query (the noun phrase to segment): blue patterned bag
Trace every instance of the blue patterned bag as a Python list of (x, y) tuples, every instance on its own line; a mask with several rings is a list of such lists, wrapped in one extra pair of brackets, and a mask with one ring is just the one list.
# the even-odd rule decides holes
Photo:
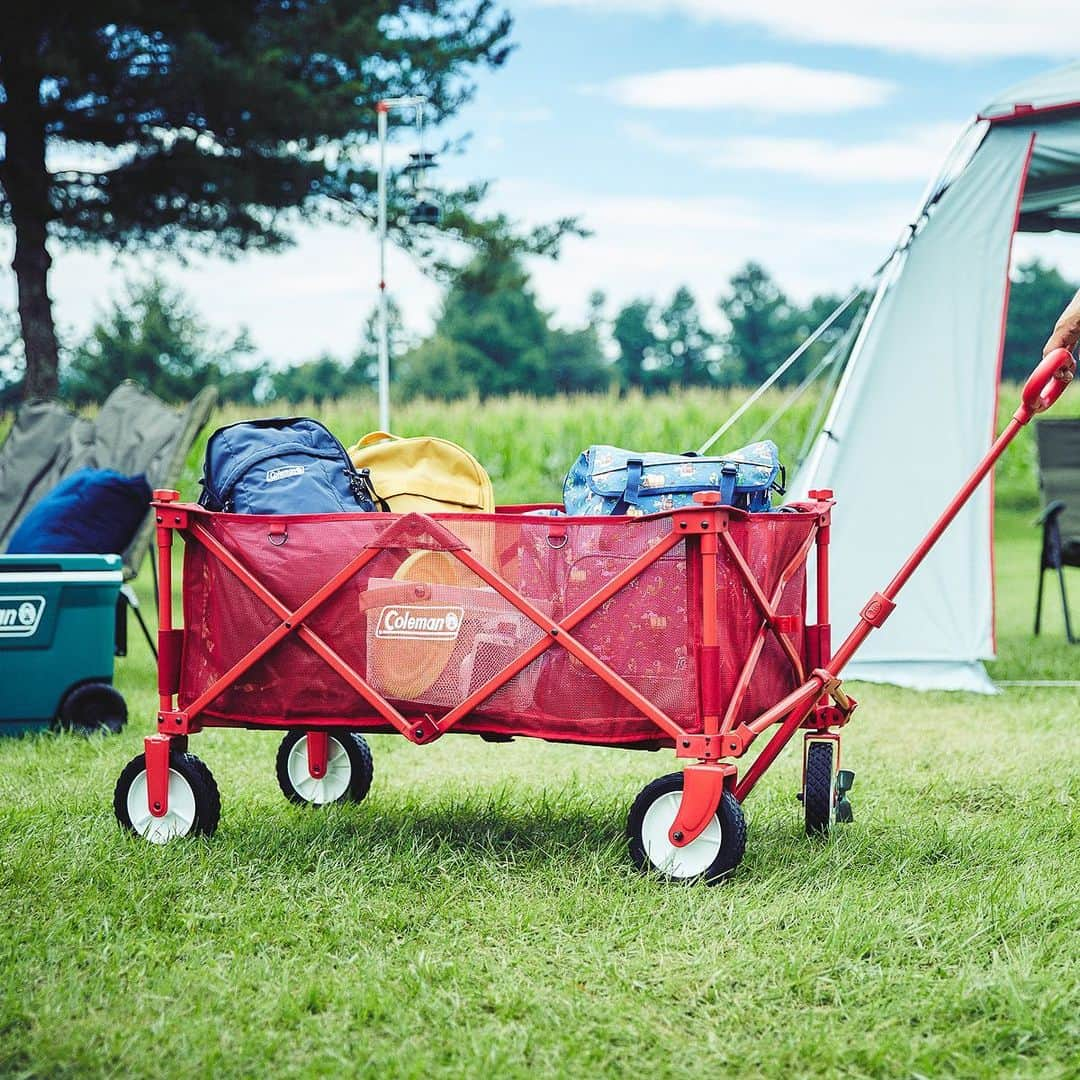
[(722, 457), (704, 457), (655, 453), (644, 454), (604, 445), (593, 446), (584, 451), (566, 477), (563, 494), (567, 514), (575, 516), (617, 515), (637, 516), (691, 506), (694, 493), (700, 491), (719, 491), (721, 503), (754, 512), (768, 511), (771, 507), (771, 492), (783, 493), (783, 472), (776, 445), (770, 441), (761, 441)]

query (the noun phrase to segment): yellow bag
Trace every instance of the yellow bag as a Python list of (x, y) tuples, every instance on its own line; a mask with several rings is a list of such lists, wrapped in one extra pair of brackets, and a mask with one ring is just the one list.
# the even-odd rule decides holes
[(416, 512), (427, 513), (494, 513), (494, 494), (490, 478), (478, 461), (464, 449), (446, 440), (427, 436), (402, 438), (378, 430), (365, 436), (347, 451), (355, 468), (368, 470), (373, 490), (396, 513)]
[[(494, 513), (494, 492), (488, 473), (470, 453), (449, 441), (433, 437), (402, 438), (378, 430), (367, 435), (347, 450), (355, 468), (368, 470), (373, 491), (396, 513)], [(380, 673), (380, 688), (394, 698), (419, 699), (441, 676), (453, 653), (455, 642), (430, 641), (414, 643), (410, 650), (400, 650), (393, 641), (373, 640), (372, 664)], [(486, 588), (482, 580), (447, 552), (422, 550), (411, 553), (392, 575), (394, 581), (413, 581), (470, 588)], [(480, 561), (490, 566), (494, 544), (494, 523), (489, 521), (455, 522), (451, 530), (464, 541)]]

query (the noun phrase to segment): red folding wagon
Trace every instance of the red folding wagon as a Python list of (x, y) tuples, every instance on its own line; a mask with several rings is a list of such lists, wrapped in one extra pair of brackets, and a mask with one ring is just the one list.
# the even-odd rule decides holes
[[(629, 851), (637, 867), (676, 880), (718, 881), (732, 872), (744, 853), (746, 832), (741, 803), (798, 730), (804, 730), (802, 800), (807, 832), (822, 833), (851, 814), (846, 795), (853, 776), (839, 769), (839, 734), (855, 709), (838, 676), (861, 643), (895, 609), (895, 596), (1023, 425), (1061, 396), (1076, 367), (1064, 349), (1044, 360), (1024, 388), (1022, 402), (1007, 428), (892, 582), (868, 601), (849, 637), (833, 652), (829, 618), (829, 546), (833, 493), (821, 490), (777, 512), (752, 514), (717, 504), (714, 493), (702, 493), (693, 507), (638, 518), (549, 516), (532, 507), (506, 507), (490, 515), (440, 514), (235, 515), (209, 512), (162, 490), (155, 494), (160, 591), (157, 731), (117, 780), (113, 806), (121, 824), (152, 842), (215, 831), (221, 810), (218, 789), (207, 767), (187, 751), (189, 737), (208, 726), (284, 730), (277, 758), (278, 781), (289, 800), (316, 805), (365, 798), (372, 780), (372, 758), (363, 732), (396, 732), (423, 746), (453, 731), (503, 742), (515, 737), (642, 749), (673, 748), (683, 768), (644, 787), (630, 808)], [(177, 533), (184, 539), (182, 627), (174, 623), (171, 550)]]

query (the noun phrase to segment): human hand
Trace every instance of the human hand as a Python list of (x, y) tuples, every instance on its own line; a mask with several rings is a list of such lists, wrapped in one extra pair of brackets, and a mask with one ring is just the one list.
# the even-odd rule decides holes
[(1064, 348), (1073, 353), (1080, 342), (1080, 292), (1079, 291), (1059, 319), (1043, 350), (1044, 357), (1057, 348)]

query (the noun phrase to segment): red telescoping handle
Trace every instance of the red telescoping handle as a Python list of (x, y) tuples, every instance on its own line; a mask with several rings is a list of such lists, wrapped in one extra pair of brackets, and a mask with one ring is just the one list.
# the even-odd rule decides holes
[(894, 609), (897, 594), (955, 518), (1010, 443), (1035, 414), (1045, 411), (1057, 401), (1075, 375), (1076, 363), (1068, 349), (1057, 349), (1047, 355), (1035, 369), (1023, 388), (1020, 405), (1009, 423), (960, 490), (889, 584), (870, 599), (860, 614), (859, 622), (834, 654), (829, 665), (829, 671), (834, 675), (838, 674), (873, 629), (881, 626)]
[(1058, 348), (1049, 353), (1033, 372), (1023, 388), (1020, 405), (1013, 418), (1022, 425), (1028, 423), (1034, 415), (1045, 411), (1055, 403), (1075, 376), (1076, 363), (1069, 350)]

